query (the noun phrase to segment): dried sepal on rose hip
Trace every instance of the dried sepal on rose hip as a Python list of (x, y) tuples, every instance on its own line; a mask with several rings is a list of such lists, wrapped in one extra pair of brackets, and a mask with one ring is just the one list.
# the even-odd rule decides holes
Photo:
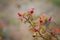
[(43, 20), (47, 20), (47, 16), (48, 15), (44, 14), (41, 16)]

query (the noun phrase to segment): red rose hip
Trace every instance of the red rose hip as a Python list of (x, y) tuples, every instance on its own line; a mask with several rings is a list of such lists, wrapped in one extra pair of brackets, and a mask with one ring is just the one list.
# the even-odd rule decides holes
[(30, 14), (33, 14), (34, 13), (34, 9), (33, 7), (30, 11)]
[(40, 23), (43, 23), (43, 19), (41, 17), (40, 19)]
[(52, 17), (51, 17), (47, 20), (50, 21), (52, 20)]
[(22, 16), (22, 14), (20, 13), (18, 13), (18, 16)]

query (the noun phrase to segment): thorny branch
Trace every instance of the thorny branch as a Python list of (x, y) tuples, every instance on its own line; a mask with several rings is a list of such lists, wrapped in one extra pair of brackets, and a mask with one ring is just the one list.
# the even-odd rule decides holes
[[(23, 16), (23, 18), (25, 18), (33, 27), (33, 23), (28, 19)], [(47, 39), (44, 37), (43, 36), (38, 30), (39, 35), (45, 40)]]

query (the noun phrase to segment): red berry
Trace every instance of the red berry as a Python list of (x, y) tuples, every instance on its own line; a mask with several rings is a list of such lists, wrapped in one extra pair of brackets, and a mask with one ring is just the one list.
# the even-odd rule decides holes
[(33, 7), (30, 11), (31, 15), (32, 14), (34, 13), (34, 9)]
[(2, 27), (6, 25), (2, 23), (1, 24), (0, 22), (0, 27)]
[(55, 32), (51, 32), (51, 35), (55, 36)]
[(41, 17), (40, 19), (40, 23), (43, 23), (43, 19)]
[(52, 17), (51, 17), (47, 20), (50, 21), (52, 20)]
[(38, 32), (38, 29), (34, 29), (35, 32)]
[(35, 37), (35, 35), (32, 36)]
[(22, 14), (18, 13), (18, 16), (22, 16)]
[(53, 31), (56, 33), (59, 33), (60, 32), (59, 28), (57, 28)]

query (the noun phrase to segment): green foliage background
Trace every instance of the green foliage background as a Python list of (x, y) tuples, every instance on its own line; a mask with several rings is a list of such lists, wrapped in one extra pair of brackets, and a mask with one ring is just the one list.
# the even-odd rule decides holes
[(46, 1), (50, 2), (55, 6), (60, 7), (60, 0), (48, 0)]

